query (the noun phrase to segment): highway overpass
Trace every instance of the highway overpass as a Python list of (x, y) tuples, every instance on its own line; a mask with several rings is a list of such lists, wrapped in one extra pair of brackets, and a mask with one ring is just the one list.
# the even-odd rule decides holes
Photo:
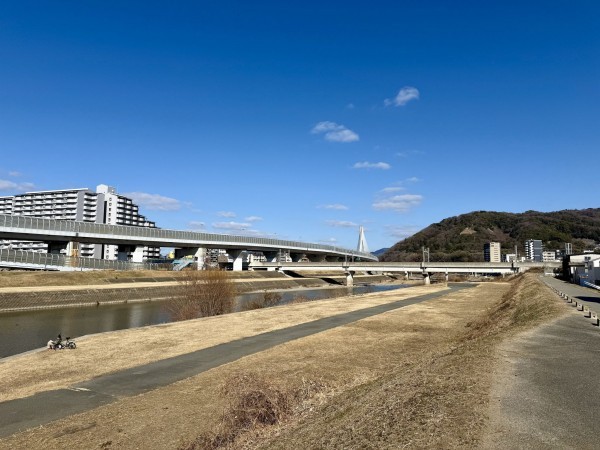
[(356, 260), (377, 261), (377, 257), (371, 254), (328, 245), (250, 236), (232, 235), (152, 228), (101, 224), (63, 220), (37, 218), (24, 216), (0, 215), (0, 239), (41, 241), (53, 244), (61, 243), (65, 245), (69, 242), (111, 244), (132, 246), (134, 249), (132, 262), (142, 262), (142, 246), (172, 247), (185, 249), (189, 255), (201, 256), (201, 249), (225, 249), (234, 260), (234, 270), (241, 270), (242, 265), (241, 255), (243, 251), (253, 251), (262, 252), (269, 261), (275, 261), (281, 251), (288, 252), (293, 260), (308, 259), (312, 261)]

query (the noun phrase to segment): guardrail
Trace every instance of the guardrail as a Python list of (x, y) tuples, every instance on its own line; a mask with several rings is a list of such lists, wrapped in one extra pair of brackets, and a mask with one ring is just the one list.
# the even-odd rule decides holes
[(107, 260), (79, 257), (70, 257), (58, 254), (38, 253), (39, 252), (16, 250), (0, 249), (0, 266), (31, 268), (53, 270), (151, 270), (158, 269), (160, 265), (152, 263), (138, 263), (125, 261)]
[(23, 232), (27, 230), (50, 232), (55, 235), (66, 234), (72, 239), (82, 234), (88, 242), (92, 242), (93, 235), (129, 237), (136, 238), (141, 242), (146, 239), (149, 245), (161, 244), (159, 242), (176, 243), (204, 246), (212, 248), (235, 248), (237, 243), (241, 247), (272, 249), (289, 249), (299, 251), (314, 251), (318, 253), (331, 253), (352, 256), (372, 260), (378, 260), (373, 254), (356, 251), (334, 246), (286, 240), (257, 237), (173, 230), (156, 228), (101, 224), (65, 220), (49, 219), (12, 215), (0, 215), (0, 228), (5, 228), (19, 230)]

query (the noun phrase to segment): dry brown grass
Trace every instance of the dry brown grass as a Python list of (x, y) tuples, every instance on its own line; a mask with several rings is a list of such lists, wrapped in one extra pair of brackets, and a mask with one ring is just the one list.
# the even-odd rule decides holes
[[(368, 392), (387, 380), (394, 373), (409, 369), (431, 359), (432, 355), (447, 351), (463, 332), (466, 323), (482, 313), (499, 299), (508, 286), (490, 283), (473, 289), (448, 294), (438, 299), (396, 310), (274, 347), (177, 383), (91, 411), (66, 418), (44, 427), (31, 430), (0, 441), (0, 448), (42, 448), (49, 450), (71, 448), (97, 448), (110, 440), (113, 448), (126, 449), (147, 448), (151, 449), (174, 448), (190, 442), (203, 433), (217, 430), (222, 419), (221, 413), (228, 410), (229, 401), (223, 395), (222, 384), (234, 374), (252, 374), (284, 392), (293, 393), (307, 385), (309, 393), (302, 395), (307, 401), (294, 406), (291, 412), (280, 425), (256, 427), (240, 434), (230, 447), (235, 448), (255, 448), (264, 445), (277, 445), (276, 435), (285, 439), (297, 429), (298, 424), (315, 420), (315, 440), (330, 433), (320, 413), (328, 406), (339, 406), (342, 398), (348, 398), (350, 415), (352, 404), (360, 405)], [(121, 342), (133, 350), (126, 357), (133, 358), (146, 351), (147, 341), (156, 332), (164, 343), (179, 335), (183, 339), (161, 350), (169, 354), (186, 344), (189, 350), (200, 343), (210, 346), (229, 333), (266, 331), (271, 327), (281, 327), (345, 311), (366, 307), (441, 289), (423, 286), (331, 301), (316, 301), (280, 308), (264, 309), (173, 324), (163, 327), (152, 327), (142, 336), (131, 331), (119, 333)], [(93, 346), (86, 346), (85, 350), (77, 355), (81, 359), (110, 362), (112, 357), (95, 352)], [(285, 448), (314, 448), (301, 432), (298, 445), (282, 443)], [(110, 335), (99, 336), (98, 342), (105, 342)], [(356, 425), (360, 425), (363, 418), (355, 414)], [(315, 393), (310, 379), (318, 384)], [(398, 390), (411, 383), (410, 377)], [(392, 405), (394, 392), (388, 392)], [(375, 439), (372, 447), (384, 441)], [(52, 369), (48, 367), (39, 372), (44, 373)], [(121, 358), (120, 365), (130, 360)], [(159, 357), (147, 354), (146, 359)], [(366, 393), (358, 397), (354, 392)], [(335, 423), (331, 433), (336, 433)], [(357, 448), (350, 443), (347, 448)]]
[[(43, 351), (0, 360), (0, 402), (31, 395), (44, 390), (64, 388), (74, 383), (116, 371), (198, 350), (234, 340), (315, 320), (325, 317), (444, 289), (439, 286), (417, 286), (412, 288), (344, 298), (339, 301), (312, 301), (296, 304), (283, 308), (270, 308), (147, 327), (143, 327), (100, 334), (77, 339), (77, 350), (73, 352), (51, 352)], [(58, 373), (58, 376), (48, 377), (47, 373)], [(123, 351), (124, 347), (131, 351)]]
[[(221, 421), (221, 433), (207, 440), (207, 433), (197, 442), (206, 445), (191, 448), (277, 448), (475, 448), (480, 445), (485, 419), (493, 362), (493, 348), (503, 338), (519, 330), (534, 326), (564, 312), (564, 307), (540, 282), (534, 273), (515, 278), (505, 292), (486, 313), (465, 325), (466, 330), (445, 341), (442, 345), (430, 349), (422, 348), (422, 353), (398, 365), (388, 372), (338, 394), (312, 414), (296, 417), (289, 417), (294, 408), (286, 402), (287, 414), (272, 423), (245, 423), (242, 427), (234, 421)], [(262, 380), (262, 389), (269, 391), (269, 384)], [(275, 425), (272, 430), (265, 429), (265, 425)], [(228, 437), (219, 441), (218, 435)]]
[(179, 295), (169, 300), (167, 306), (174, 321), (188, 320), (200, 317), (208, 317), (226, 314), (233, 312), (236, 290), (230, 274), (224, 270), (210, 269), (199, 271), (186, 271), (180, 279), (181, 290)]

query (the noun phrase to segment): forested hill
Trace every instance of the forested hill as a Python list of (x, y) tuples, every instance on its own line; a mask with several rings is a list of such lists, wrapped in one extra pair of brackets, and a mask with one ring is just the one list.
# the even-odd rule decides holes
[(569, 242), (573, 244), (573, 249), (575, 253), (588, 249), (594, 249), (600, 241), (600, 208), (579, 210), (566, 210), (546, 213), (533, 211), (522, 213), (511, 213), (479, 211), (448, 218), (431, 225), (412, 236), (396, 244), (379, 257), (381, 261), (420, 261), (422, 256), (422, 246), (429, 247), (431, 261), (483, 261), (483, 250), (484, 244), (491, 241), (500, 242), (502, 247), (502, 253), (513, 253), (516, 244), (520, 255), (524, 253), (524, 242), (528, 239), (541, 239), (546, 250), (564, 249), (564, 243)]

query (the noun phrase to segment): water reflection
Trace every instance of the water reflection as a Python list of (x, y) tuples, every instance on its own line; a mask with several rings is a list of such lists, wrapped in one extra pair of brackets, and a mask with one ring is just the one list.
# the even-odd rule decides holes
[[(171, 322), (171, 316), (163, 301), (107, 305), (95, 307), (61, 308), (44, 310), (4, 313), (0, 314), (0, 358), (20, 353), (45, 346), (46, 342), (60, 333), (64, 337), (68, 336), (75, 337), (90, 334)], [(332, 289), (310, 289), (299, 291), (280, 291), (282, 304), (293, 302), (299, 295), (309, 300), (329, 298), (395, 289), (405, 286), (389, 285), (343, 287)], [(236, 310), (244, 309), (244, 304), (253, 299), (262, 299), (263, 293), (241, 295), (236, 300)]]

